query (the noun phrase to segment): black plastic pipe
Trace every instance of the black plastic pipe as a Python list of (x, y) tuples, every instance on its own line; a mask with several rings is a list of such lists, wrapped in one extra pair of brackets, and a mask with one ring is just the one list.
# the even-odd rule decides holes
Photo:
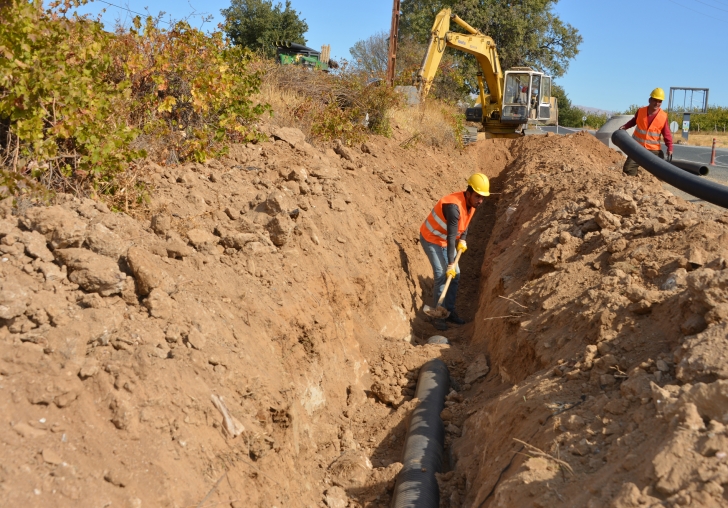
[(438, 358), (429, 361), (420, 369), (415, 396), (419, 401), (411, 417), (404, 449), (403, 467), (397, 477), (391, 508), (439, 508), (439, 487), (434, 474), (442, 471), (443, 453), (445, 434), (444, 425), (440, 417), (449, 388), (449, 371), (444, 362)]
[(672, 165), (696, 175), (704, 176), (709, 174), (709, 166), (701, 163), (690, 161), (684, 160), (674, 159), (671, 161), (669, 161)]
[(640, 166), (665, 182), (696, 197), (724, 208), (728, 208), (728, 187), (716, 183), (699, 177), (682, 170), (677, 169), (668, 162), (661, 159), (648, 151), (640, 145), (624, 130), (616, 130), (611, 137), (613, 143), (623, 150), (627, 156), (631, 158)]

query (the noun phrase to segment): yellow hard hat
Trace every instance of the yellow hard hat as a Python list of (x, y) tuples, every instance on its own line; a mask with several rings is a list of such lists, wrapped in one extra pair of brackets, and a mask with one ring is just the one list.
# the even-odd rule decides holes
[(468, 185), (478, 194), (484, 196), (489, 196), (489, 182), (488, 177), (481, 173), (475, 173), (469, 177), (468, 181)]
[(657, 100), (664, 101), (665, 97), (664, 89), (660, 88), (655, 88), (651, 93), (650, 98), (653, 98)]

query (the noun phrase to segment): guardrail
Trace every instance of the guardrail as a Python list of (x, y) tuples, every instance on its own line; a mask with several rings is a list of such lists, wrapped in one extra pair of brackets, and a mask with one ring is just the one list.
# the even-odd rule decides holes
[(728, 187), (710, 181), (677, 168), (668, 162), (659, 158), (640, 145), (624, 130), (616, 130), (611, 137), (613, 143), (623, 150), (626, 155), (634, 160), (638, 165), (651, 173), (658, 178), (671, 185), (698, 198), (724, 208), (728, 208)]

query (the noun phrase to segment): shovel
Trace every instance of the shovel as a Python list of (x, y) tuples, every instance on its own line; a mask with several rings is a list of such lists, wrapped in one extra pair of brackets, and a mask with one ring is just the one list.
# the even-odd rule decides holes
[[(450, 312), (442, 306), (444, 300), (453, 277), (448, 276), (442, 292), (435, 308), (434, 309), (428, 305), (423, 305), (423, 312), (431, 317), (439, 319), (445, 319), (450, 316)], [(460, 257), (463, 251), (458, 251), (453, 264), (457, 267)]]

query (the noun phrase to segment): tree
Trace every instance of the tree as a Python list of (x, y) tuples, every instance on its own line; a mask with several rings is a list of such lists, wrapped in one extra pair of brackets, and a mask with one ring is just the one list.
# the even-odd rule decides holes
[[(566, 127), (573, 127), (578, 128), (585, 126), (595, 129), (599, 129), (609, 120), (610, 116), (606, 113), (590, 112), (573, 105), (562, 87), (554, 83), (552, 86), (552, 96), (556, 98), (558, 102), (559, 117), (558, 119), (559, 125)], [(586, 121), (582, 121), (582, 117), (586, 117)]]
[(557, 98), (558, 108), (558, 124), (567, 127), (581, 127), (582, 123), (581, 117), (583, 116), (583, 112), (579, 109), (573, 106), (564, 89), (560, 86), (554, 83), (553, 82), (551, 91), (553, 97)]
[[(353, 58), (353, 70), (365, 73), (369, 76), (384, 78), (388, 63), (389, 34), (385, 32), (379, 32), (366, 39), (356, 42), (350, 50)], [(453, 103), (463, 100), (468, 94), (469, 89), (465, 84), (457, 62), (452, 53), (446, 53), (443, 57), (433, 83), (431, 93), (433, 97)], [(412, 37), (400, 37), (396, 62), (395, 77), (395, 85), (412, 85), (422, 62), (422, 56), (426, 49), (425, 44), (414, 41)]]
[(274, 43), (278, 41), (286, 41), (305, 44), (307, 40), (302, 36), (308, 31), (308, 25), (298, 12), (292, 9), (290, 0), (286, 0), (285, 7), (280, 3), (273, 5), (272, 0), (231, 0), (231, 6), (220, 11), (226, 19), (225, 32), (235, 45), (239, 45), (255, 51), (261, 51), (265, 56), (272, 57), (276, 54)]
[[(441, 8), (449, 7), (464, 20), (483, 33), (494, 38), (503, 70), (516, 66), (529, 66), (556, 77), (564, 75), (568, 68), (569, 61), (577, 55), (582, 38), (577, 29), (561, 21), (552, 11), (558, 0), (452, 0), (402, 0), (401, 35), (409, 35), (419, 42), (428, 43), (434, 17)], [(479, 68), (473, 56), (456, 51), (464, 75), (472, 91), (477, 91), (476, 74)], [(462, 31), (457, 25), (451, 24), (451, 31)]]
[(373, 76), (383, 77), (386, 72), (388, 64), (389, 37), (388, 33), (379, 32), (365, 39), (356, 42), (350, 50), (355, 68)]

